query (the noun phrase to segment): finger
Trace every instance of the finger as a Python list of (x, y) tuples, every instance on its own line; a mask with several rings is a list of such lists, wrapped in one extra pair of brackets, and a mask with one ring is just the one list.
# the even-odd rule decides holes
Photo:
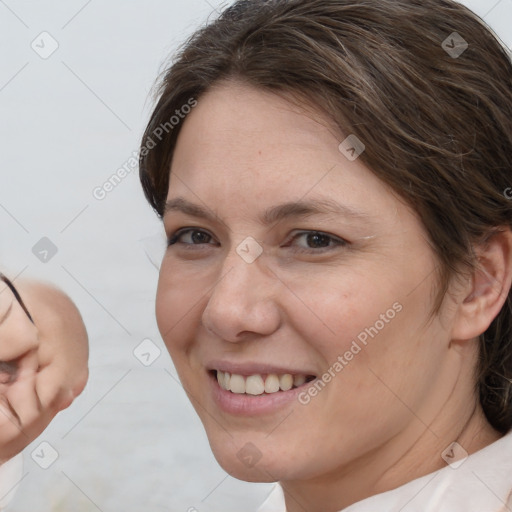
[(75, 391), (72, 377), (69, 376), (69, 369), (60, 365), (55, 364), (47, 366), (38, 372), (36, 379), (36, 390), (43, 408), (47, 409), (56, 413), (68, 407), (79, 393)]
[(19, 423), (19, 419), (10, 406), (4, 396), (0, 400), (0, 463), (3, 463), (18, 453), (32, 441), (28, 434), (24, 432)]
[(36, 372), (38, 368), (38, 360), (37, 353), (34, 349), (29, 351), (13, 361), (0, 361), (0, 394), (5, 394), (9, 384), (13, 383), (18, 377), (21, 372), (29, 371)]
[(22, 429), (20, 419), (17, 414), (12, 407), (5, 395), (0, 397), (0, 437), (2, 440), (6, 439), (10, 439), (15, 437), (12, 433), (16, 435), (20, 434)]
[(38, 395), (36, 391), (36, 372), (29, 368), (23, 368), (19, 373), (16, 381), (11, 384), (5, 396), (10, 406), (19, 420), (20, 426), (28, 435), (32, 427), (45, 415), (45, 411), (41, 403)]
[(38, 353), (38, 375), (36, 381), (36, 391), (44, 408), (60, 410), (70, 405), (72, 401), (84, 388), (88, 378), (88, 351), (87, 334), (79, 312), (70, 299), (63, 293), (49, 286), (37, 284), (27, 284), (26, 288), (19, 287), (38, 327), (39, 338)]
[(39, 357), (37, 347), (22, 354), (19, 358), (14, 361), (17, 366), (17, 371), (18, 375), (23, 374), (29, 374), (36, 373), (39, 368)]
[(19, 373), (28, 370), (36, 372), (38, 368), (38, 355), (36, 350), (31, 350), (16, 359), (9, 361), (0, 361), (0, 393), (4, 392), (5, 385), (11, 384), (13, 382), (17, 379)]
[[(26, 423), (22, 425), (22, 420), (19, 415), (27, 417), (26, 413), (18, 408), (18, 412), (15, 411), (13, 406), (5, 396), (0, 399), (0, 464), (2, 464), (20, 452), (42, 433), (51, 420), (44, 414), (36, 415), (34, 419), (26, 418)], [(15, 396), (14, 401), (19, 400)]]
[(4, 394), (0, 399), (0, 461), (19, 452), (43, 432), (58, 411), (56, 408), (45, 408), (41, 402), (37, 392), (37, 371), (33, 369), (36, 365), (37, 355), (34, 351), (23, 357), (19, 372), (15, 381), (7, 386)]
[(72, 351), (67, 348), (54, 353), (52, 359), (45, 358), (43, 366), (40, 366), (37, 381), (37, 390), (40, 397), (41, 401), (45, 407), (56, 406), (61, 410), (69, 406), (72, 402), (84, 389), (87, 383), (89, 373), (87, 361), (87, 353), (83, 350)]

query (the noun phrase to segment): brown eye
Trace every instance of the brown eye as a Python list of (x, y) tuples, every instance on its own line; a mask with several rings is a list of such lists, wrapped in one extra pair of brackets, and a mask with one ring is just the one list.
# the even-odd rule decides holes
[(308, 231), (295, 234), (290, 242), (285, 246), (293, 246), (297, 247), (299, 251), (312, 252), (320, 252), (338, 247), (347, 245), (349, 243), (344, 240), (326, 233), (315, 231)]
[(209, 243), (211, 240), (211, 236), (203, 232), (199, 231), (195, 231), (191, 233), (190, 238), (192, 243), (197, 244)]
[(308, 247), (313, 248), (322, 248), (329, 247), (333, 239), (327, 235), (320, 233), (311, 233), (306, 236), (306, 240)]
[(178, 243), (188, 245), (195, 245), (210, 244), (213, 239), (212, 235), (202, 230), (194, 229), (185, 229), (177, 232), (174, 236), (170, 238), (169, 243), (169, 247)]

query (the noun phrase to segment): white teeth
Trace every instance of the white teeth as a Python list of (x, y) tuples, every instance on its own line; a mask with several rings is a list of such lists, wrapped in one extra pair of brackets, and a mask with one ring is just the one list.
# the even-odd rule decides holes
[(293, 381), (294, 386), (297, 387), (301, 386), (302, 385), (306, 382), (306, 376), (304, 375), (295, 375)]
[[(231, 375), (227, 372), (225, 372), (223, 382), (224, 380), (224, 385), (223, 387), (221, 383), (221, 387), (224, 389), (229, 391), (230, 389), (230, 385)], [(222, 375), (223, 372), (219, 372), (217, 373)]]
[(257, 374), (247, 377), (237, 374), (230, 375), (230, 373), (217, 370), (217, 380), (220, 387), (224, 390), (237, 394), (261, 395), (265, 393), (270, 394), (282, 391), (288, 391), (294, 387), (298, 387), (302, 385), (306, 382), (306, 376), (300, 374), (296, 375), (288, 374), (279, 375), (275, 374), (268, 374), (265, 379), (264, 376)]
[(290, 390), (293, 386), (293, 376), (290, 374), (284, 374), (279, 377), (280, 388), (282, 391), (286, 391)]
[(252, 375), (247, 378), (245, 384), (245, 393), (253, 395), (262, 395), (265, 391), (265, 385), (263, 379), (260, 375)]
[(242, 394), (246, 392), (245, 378), (240, 375), (234, 374), (232, 375), (231, 376), (229, 390), (234, 393), (238, 394)]
[(273, 374), (269, 374), (266, 379), (265, 382), (265, 392), (268, 393), (274, 393), (280, 390), (279, 382), (279, 378), (277, 375)]

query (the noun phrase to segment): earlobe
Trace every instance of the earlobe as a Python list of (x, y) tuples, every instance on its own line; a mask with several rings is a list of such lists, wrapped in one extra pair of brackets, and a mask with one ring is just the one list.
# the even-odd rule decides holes
[(472, 339), (481, 335), (489, 326), (502, 308), (510, 292), (512, 280), (512, 231), (508, 228), (503, 228), (489, 236), (484, 243), (475, 248), (475, 252), (479, 262), (471, 275), (469, 283), (465, 288), (464, 295), (458, 308), (457, 317), (453, 326), (452, 339), (465, 340)]

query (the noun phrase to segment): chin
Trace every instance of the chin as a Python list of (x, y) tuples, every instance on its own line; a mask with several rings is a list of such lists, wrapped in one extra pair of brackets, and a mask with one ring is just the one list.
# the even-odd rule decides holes
[(223, 449), (213, 449), (213, 453), (220, 466), (231, 476), (239, 480), (255, 483), (269, 483), (278, 481), (282, 479), (282, 468), (277, 468), (273, 465), (263, 461), (264, 457), (256, 462), (255, 458), (253, 462), (243, 462), (238, 458), (236, 453), (228, 453)]
[[(274, 446), (270, 446), (259, 435), (238, 435), (231, 437), (224, 432), (219, 435), (208, 435), (212, 452), (220, 466), (233, 477), (239, 480), (256, 483), (268, 483), (296, 478), (298, 476), (291, 474), (290, 466), (293, 462), (293, 458), (286, 455), (281, 450)], [(261, 438), (257, 442), (255, 438)]]

